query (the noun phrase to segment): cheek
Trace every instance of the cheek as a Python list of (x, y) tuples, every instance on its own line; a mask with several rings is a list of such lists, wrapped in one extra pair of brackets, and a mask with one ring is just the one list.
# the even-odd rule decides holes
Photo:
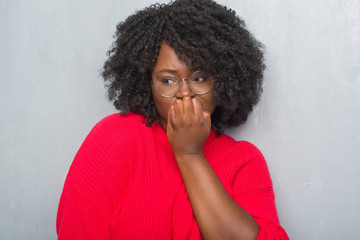
[(213, 113), (216, 107), (216, 102), (215, 97), (213, 92), (211, 92), (207, 95), (204, 95), (202, 100), (204, 109), (204, 110), (208, 111), (211, 115)]
[(211, 114), (214, 112), (216, 105), (215, 99), (213, 98), (209, 100), (207, 108), (207, 111)]
[(160, 118), (166, 121), (167, 120), (168, 110), (172, 104), (172, 100), (167, 98), (160, 97), (155, 95), (153, 95), (154, 102), (158, 113), (160, 117)]

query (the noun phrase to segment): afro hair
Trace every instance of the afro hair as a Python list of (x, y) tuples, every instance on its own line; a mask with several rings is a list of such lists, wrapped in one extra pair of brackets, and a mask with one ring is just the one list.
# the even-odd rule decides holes
[(121, 113), (125, 114), (129, 111), (141, 114), (146, 117), (146, 125), (149, 126), (159, 118), (153, 99), (150, 83), (152, 70), (156, 62), (162, 40), (172, 47), (180, 59), (191, 65), (195, 64), (216, 79), (215, 91), (216, 108), (211, 117), (213, 126), (221, 133), (221, 126), (237, 126), (246, 121), (249, 113), (259, 100), (262, 89), (263, 72), (265, 68), (263, 53), (263, 45), (255, 39), (247, 29), (243, 20), (236, 15), (235, 11), (222, 6), (211, 0), (178, 0), (167, 4), (155, 4), (136, 13), (117, 25), (117, 29), (114, 36), (115, 40), (111, 48), (108, 52), (108, 58), (104, 65), (102, 73), (108, 93), (108, 98)]

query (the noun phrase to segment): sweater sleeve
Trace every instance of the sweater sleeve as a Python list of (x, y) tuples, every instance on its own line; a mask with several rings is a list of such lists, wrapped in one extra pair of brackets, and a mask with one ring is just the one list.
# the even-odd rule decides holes
[[(241, 144), (246, 146), (245, 156), (246, 155), (250, 157), (241, 165), (237, 171), (232, 187), (233, 195), (233, 199), (241, 206), (255, 219), (259, 226), (259, 233), (257, 239), (260, 240), (285, 240), (289, 239), (285, 231), (280, 225), (275, 204), (275, 199), (272, 182), (270, 176), (267, 165), (263, 156), (259, 150), (253, 145), (243, 141)], [(245, 151), (241, 150), (238, 154), (243, 155)]]
[(119, 113), (108, 117), (99, 122), (90, 132), (74, 158), (65, 182), (59, 205), (57, 216), (57, 229), (58, 239), (110, 239), (110, 222), (113, 211), (119, 204), (126, 189), (131, 169), (131, 155), (136, 145), (131, 143), (134, 137), (130, 137), (131, 126), (127, 122), (123, 120)]
[(58, 210), (57, 221), (57, 227), (58, 239), (77, 239), (82, 240), (89, 239), (110, 239), (109, 226), (109, 222), (111, 214), (108, 209), (105, 208), (89, 196), (76, 185), (74, 180), (67, 179), (61, 198)]

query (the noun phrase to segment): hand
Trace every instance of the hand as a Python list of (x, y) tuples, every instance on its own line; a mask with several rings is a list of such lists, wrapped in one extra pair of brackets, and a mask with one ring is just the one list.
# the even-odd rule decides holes
[(167, 134), (169, 142), (176, 157), (179, 156), (199, 154), (203, 155), (203, 146), (210, 133), (211, 127), (211, 123), (210, 112), (204, 111), (201, 102), (197, 98), (185, 97), (186, 98), (176, 100), (169, 110), (168, 113)]

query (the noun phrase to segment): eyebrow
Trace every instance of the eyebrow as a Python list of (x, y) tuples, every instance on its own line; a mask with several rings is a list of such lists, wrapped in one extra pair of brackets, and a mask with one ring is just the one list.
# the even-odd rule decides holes
[(156, 73), (168, 72), (173, 73), (177, 73), (177, 71), (172, 69), (164, 69), (160, 70)]
[[(177, 73), (177, 71), (173, 69), (162, 69), (157, 72), (158, 73), (166, 72), (171, 73)], [(195, 67), (191, 69), (191, 71), (195, 71), (200, 70), (200, 67)]]

